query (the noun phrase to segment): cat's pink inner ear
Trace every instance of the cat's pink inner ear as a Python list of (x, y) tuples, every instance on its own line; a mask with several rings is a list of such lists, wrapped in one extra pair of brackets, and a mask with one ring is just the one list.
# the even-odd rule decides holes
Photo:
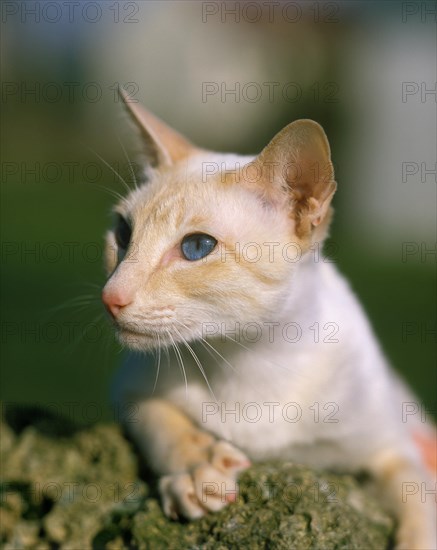
[(153, 164), (158, 165), (170, 165), (182, 159), (187, 158), (200, 150), (178, 132), (170, 127), (157, 117), (145, 109), (137, 100), (133, 98), (121, 87), (119, 91), (121, 99), (127, 108), (134, 121), (139, 127), (148, 147), (155, 157)]
[(328, 212), (331, 201), (336, 189), (333, 166), (331, 161), (329, 143), (321, 126), (312, 120), (298, 120), (288, 125), (275, 136), (254, 161), (257, 165), (262, 176), (257, 183), (258, 191), (262, 194), (264, 199), (290, 209), (290, 215), (298, 222), (306, 226), (316, 226), (322, 223)]

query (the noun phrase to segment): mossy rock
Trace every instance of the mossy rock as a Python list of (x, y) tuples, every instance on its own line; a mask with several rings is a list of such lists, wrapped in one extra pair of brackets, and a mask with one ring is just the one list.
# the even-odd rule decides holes
[(313, 470), (290, 462), (256, 464), (241, 476), (239, 500), (221, 511), (192, 522), (169, 521), (163, 514), (156, 494), (154, 480), (139, 474), (137, 455), (116, 424), (99, 424), (85, 429), (73, 429), (67, 421), (63, 432), (63, 419), (30, 409), (27, 414), (8, 411), (1, 425), (1, 472), (2, 480), (0, 529), (1, 545), (6, 550), (25, 548), (49, 549), (56, 548), (76, 550), (95, 549), (115, 550), (128, 549), (261, 549), (387, 549), (392, 546), (394, 522), (383, 510), (367, 485), (351, 476)]

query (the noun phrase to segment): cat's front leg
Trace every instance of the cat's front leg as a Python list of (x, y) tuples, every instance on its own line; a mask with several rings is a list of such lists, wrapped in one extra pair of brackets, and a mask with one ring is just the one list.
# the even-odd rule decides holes
[(437, 518), (436, 483), (422, 466), (392, 451), (386, 451), (374, 457), (371, 469), (384, 493), (386, 501), (398, 518), (399, 524), (396, 540), (396, 550), (435, 550), (437, 546)]
[(152, 470), (161, 477), (159, 487), (165, 514), (175, 519), (182, 516), (188, 519), (198, 518), (210, 511), (217, 511), (236, 499), (238, 474), (249, 466), (250, 462), (244, 454), (229, 443), (221, 440), (217, 440), (210, 434), (200, 429), (181, 411), (169, 402), (161, 399), (149, 399), (138, 404), (138, 413), (134, 421), (126, 422), (125, 426), (137, 444)]

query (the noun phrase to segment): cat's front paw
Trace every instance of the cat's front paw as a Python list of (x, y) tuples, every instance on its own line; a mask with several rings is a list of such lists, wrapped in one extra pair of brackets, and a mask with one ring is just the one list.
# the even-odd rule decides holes
[(237, 491), (237, 484), (236, 479), (225, 474), (209, 464), (204, 464), (194, 468), (192, 472), (168, 475), (161, 478), (159, 485), (164, 513), (173, 520), (182, 517), (189, 519), (197, 519), (210, 512), (218, 511), (231, 502), (236, 501)]
[(239, 473), (250, 466), (250, 462), (244, 454), (227, 442), (218, 441), (211, 448), (210, 459), (209, 463), (202, 464), (196, 467), (190, 472), (168, 475), (161, 478), (159, 486), (164, 512), (169, 518), (176, 519), (182, 517), (189, 519), (197, 519), (210, 512), (218, 511), (237, 499), (238, 491), (237, 477)]

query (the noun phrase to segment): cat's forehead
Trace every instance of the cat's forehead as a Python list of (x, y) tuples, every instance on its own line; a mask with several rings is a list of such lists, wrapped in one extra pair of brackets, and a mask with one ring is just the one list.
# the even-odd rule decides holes
[(133, 192), (117, 207), (118, 211), (132, 221), (135, 231), (141, 231), (137, 233), (160, 241), (181, 232), (199, 231), (208, 233), (222, 239), (253, 238), (262, 239), (267, 236), (271, 238), (287, 231), (288, 220), (283, 220), (275, 210), (267, 206), (252, 192), (238, 182), (239, 170), (250, 162), (253, 158), (230, 155), (207, 154), (159, 171), (152, 175), (151, 180)]
[(173, 165), (152, 173), (149, 181), (133, 191), (116, 207), (117, 211), (132, 218), (141, 217), (147, 213), (157, 217), (162, 217), (171, 211), (180, 210), (199, 210), (199, 206), (206, 213), (220, 203), (225, 203), (242, 193), (237, 187), (230, 188), (229, 183), (229, 173), (239, 174), (244, 166), (251, 161), (253, 157), (245, 157), (232, 154), (203, 153), (198, 154)]

